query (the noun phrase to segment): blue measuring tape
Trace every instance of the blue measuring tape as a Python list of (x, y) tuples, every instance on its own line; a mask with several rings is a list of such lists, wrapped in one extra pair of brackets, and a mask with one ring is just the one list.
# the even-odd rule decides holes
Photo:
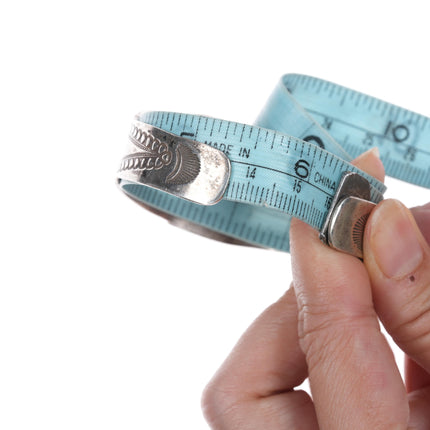
[[(282, 77), (253, 126), (201, 116), (168, 112), (150, 112), (137, 115), (130, 134), (131, 150), (122, 161), (118, 174), (118, 184), (129, 196), (170, 219), (182, 219), (205, 231), (229, 241), (289, 251), (289, 228), (291, 217), (297, 217), (322, 232), (338, 200), (340, 187), (347, 172), (352, 172), (365, 179), (369, 189), (368, 201), (376, 203), (382, 200), (385, 186), (374, 178), (350, 164), (351, 160), (371, 147), (377, 146), (388, 175), (412, 183), (430, 188), (430, 120), (426, 117), (341, 86), (309, 76), (289, 74)], [(216, 175), (222, 168), (229, 172), (224, 184)], [(218, 156), (220, 152), (228, 161), (228, 166)], [(206, 195), (215, 194), (206, 201)]]

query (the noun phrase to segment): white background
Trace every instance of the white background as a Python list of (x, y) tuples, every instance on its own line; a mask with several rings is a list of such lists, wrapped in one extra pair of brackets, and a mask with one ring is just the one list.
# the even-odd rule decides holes
[[(207, 428), (200, 411), (200, 392), (244, 330), (261, 311), (285, 292), (291, 280), (289, 255), (277, 252), (224, 245), (175, 228), (127, 199), (115, 186), (115, 173), (126, 146), (127, 135), (133, 115), (140, 110), (169, 110), (204, 114), (251, 124), (282, 74), (296, 71), (330, 80), (430, 116), (429, 60), (428, 55), (429, 28), (425, 2), (379, 2), (289, 1), (277, 2), (193, 1), (33, 1), (5, 1), (0, 8), (0, 176), (1, 183), (0, 288), (0, 429), (128, 429)], [(413, 206), (430, 201), (430, 191), (388, 180), (388, 195)]]

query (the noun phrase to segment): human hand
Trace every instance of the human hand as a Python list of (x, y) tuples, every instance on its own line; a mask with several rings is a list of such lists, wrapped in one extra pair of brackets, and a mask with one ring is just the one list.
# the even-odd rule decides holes
[[(204, 414), (212, 428), (218, 430), (343, 429), (430, 429), (430, 254), (430, 205), (408, 210), (395, 200), (385, 200), (375, 208), (367, 223), (364, 238), (364, 263), (352, 256), (335, 251), (321, 244), (314, 229), (295, 219), (291, 226), (291, 252), (293, 271), (293, 286), (251, 325), (206, 388), (202, 400)], [(404, 384), (397, 368), (391, 349), (379, 328), (378, 315), (390, 334), (407, 355)], [(385, 177), (382, 164), (371, 150), (356, 159), (354, 164), (381, 180)], [(305, 391), (293, 390), (309, 377), (312, 399)]]

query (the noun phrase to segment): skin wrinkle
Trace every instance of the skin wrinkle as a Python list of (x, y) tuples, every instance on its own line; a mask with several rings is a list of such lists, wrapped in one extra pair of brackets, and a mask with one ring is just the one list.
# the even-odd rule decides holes
[[(374, 309), (374, 296), (367, 270), (359, 260), (323, 246), (319, 241), (316, 232), (298, 221), (292, 228), (292, 249), (294, 288), (268, 309), (252, 324), (209, 385), (221, 390), (212, 390), (205, 400), (212, 402), (213, 414), (223, 408), (229, 412), (221, 418), (214, 416), (217, 421), (212, 430), (282, 430), (288, 428), (306, 430), (354, 430), (363, 428), (375, 430), (406, 430), (409, 419), (409, 407), (406, 390), (395, 362), (393, 353), (380, 329), (379, 321)], [(429, 392), (415, 390), (410, 410), (411, 416), (410, 426), (421, 430), (430, 428)], [(313, 399), (294, 391), (297, 379), (296, 371), (305, 377), (308, 371)], [(413, 290), (422, 280), (418, 271), (415, 282), (401, 281), (409, 297), (413, 297)], [(408, 358), (408, 374), (421, 378), (424, 371)], [(395, 289), (385, 295), (384, 305), (388, 305), (395, 294)], [(408, 308), (402, 306), (397, 314), (403, 314)], [(423, 293), (419, 300), (424, 302), (428, 296)], [(409, 386), (420, 387), (409, 379)], [(381, 174), (380, 168), (375, 168), (376, 176)]]
[[(368, 221), (370, 227), (366, 229), (372, 232), (366, 235), (368, 243), (367, 249), (371, 254), (379, 269), (379, 271), (389, 279), (401, 280), (417, 271), (424, 258), (424, 249), (426, 246), (425, 240), (419, 237), (421, 234), (412, 214), (405, 206), (396, 200), (388, 199), (380, 203), (372, 213)], [(390, 253), (387, 253), (386, 249), (390, 249)]]
[[(428, 345), (430, 344), (430, 329), (428, 326), (422, 328), (422, 331), (418, 331), (418, 333), (410, 334), (404, 334), (404, 338), (396, 336), (394, 340), (402, 345), (409, 350), (410, 354), (414, 356), (416, 361), (421, 365), (425, 366), (428, 362), (430, 358), (430, 353)], [(413, 327), (410, 331), (410, 333), (413, 333), (414, 329)]]
[(417, 294), (415, 290), (416, 285), (420, 283), (421, 274), (415, 273), (415, 282), (411, 282), (408, 277), (397, 283), (397, 285), (393, 287), (403, 292), (401, 297), (403, 321), (401, 316), (399, 315), (397, 307), (393, 307), (392, 312), (386, 312), (382, 318), (383, 322), (391, 327), (391, 334), (398, 339), (402, 338), (400, 333), (405, 330), (403, 327), (414, 322), (420, 316), (418, 315), (411, 320), (406, 316), (412, 314), (418, 301), (422, 310), (420, 314), (423, 314), (430, 310), (430, 289), (427, 287), (424, 288)]
[[(430, 369), (430, 329), (430, 249), (425, 239), (417, 228), (415, 230), (424, 253), (424, 258), (419, 265), (412, 273), (414, 280), (410, 280), (411, 273), (400, 279), (389, 279), (379, 270), (372, 252), (370, 236), (372, 235), (375, 220), (372, 213), (370, 223), (365, 233), (365, 262), (372, 280), (375, 306), (383, 323), (388, 331), (399, 346), (424, 368)], [(426, 222), (422, 218), (419, 223), (429, 225), (429, 217)], [(422, 208), (416, 208), (411, 211), (414, 215)]]
[[(338, 333), (342, 336), (349, 332), (353, 333), (355, 328), (368, 325), (379, 330), (379, 326), (373, 309), (367, 308), (363, 308), (362, 312), (352, 315), (346, 312), (341, 312), (322, 310), (322, 312), (315, 312), (314, 306), (303, 305), (299, 312), (299, 323), (301, 327), (299, 331), (299, 339), (302, 343), (305, 353), (307, 353), (307, 346), (314, 339), (319, 342), (321, 338), (325, 338), (327, 332), (331, 338), (333, 333)], [(317, 321), (316, 323), (310, 324), (308, 320)]]
[[(373, 310), (372, 295), (368, 276), (361, 262), (344, 254), (322, 247), (313, 231), (304, 224), (293, 220), (291, 227), (291, 253), (293, 261), (293, 276), (299, 308), (312, 307), (311, 311), (306, 312), (303, 318), (299, 309), (299, 330), (306, 332), (321, 325), (320, 318), (312, 318), (314, 312), (320, 317), (318, 308), (327, 308), (341, 323), (328, 323), (324, 330), (333, 336), (323, 338), (319, 335), (314, 336), (311, 346), (303, 345), (309, 367), (310, 381), (318, 417), (326, 428), (345, 428), (337, 425), (348, 422), (351, 429), (358, 425), (374, 428), (392, 428), (401, 422), (407, 423), (408, 413), (405, 391), (391, 351), (380, 331), (376, 315)], [(360, 315), (364, 309), (370, 309), (369, 316), (362, 319), (373, 321), (356, 332), (344, 320), (344, 315), (357, 315), (357, 326), (360, 327)], [(367, 338), (372, 338), (370, 351), (377, 351), (370, 354), (358, 345), (365, 345)], [(365, 403), (364, 410), (354, 417), (351, 415), (359, 412), (350, 406), (355, 403), (361, 406)], [(380, 399), (386, 395), (396, 402), (392, 404)], [(338, 409), (336, 401), (343, 402), (343, 408)], [(347, 335), (336, 328), (343, 325)], [(394, 373), (394, 380), (388, 377), (392, 369)], [(367, 381), (366, 385), (359, 386), (360, 381)], [(302, 242), (310, 243), (308, 247), (303, 247)], [(373, 384), (373, 390), (365, 389)], [(369, 375), (378, 377), (373, 379), (369, 379)], [(373, 368), (368, 367), (369, 359)]]
[[(268, 308), (260, 317), (256, 319), (244, 335), (240, 339), (232, 352), (208, 385), (203, 395), (204, 401), (209, 401), (207, 397), (212, 397), (212, 401), (218, 402), (211, 387), (215, 386), (222, 387), (222, 392), (229, 395), (230, 399), (234, 399), (239, 396), (243, 399), (258, 398), (261, 394), (265, 395), (272, 391), (278, 391), (285, 390), (285, 387), (278, 384), (286, 378), (291, 379), (292, 386), (299, 385), (308, 376), (302, 352), (299, 347), (289, 348), (285, 346), (281, 336), (287, 329), (288, 337), (293, 340), (296, 335), (289, 329), (292, 319), (296, 320), (297, 310), (295, 302), (294, 290), (289, 290), (275, 303)], [(287, 351), (290, 355), (282, 372), (267, 371), (263, 380), (258, 374), (254, 384), (248, 377), (255, 374), (255, 369), (264, 366), (268, 357), (264, 353), (266, 349), (266, 344), (268, 348), (275, 346), (277, 351), (275, 355), (283, 356)], [(248, 347), (250, 336), (259, 340), (252, 345), (252, 354), (248, 354), (244, 357), (242, 351)], [(253, 386), (252, 391), (243, 388)], [(246, 380), (243, 379), (244, 374), (248, 375)], [(222, 401), (226, 402), (225, 395)], [(270, 313), (270, 319), (266, 318)], [(280, 379), (276, 381), (278, 374)]]
[[(428, 210), (430, 203), (424, 207), (418, 207), (411, 210), (419, 229), (416, 229), (420, 241), (424, 252), (424, 259), (419, 266), (410, 274), (401, 279), (389, 279), (380, 272), (374, 260), (372, 249), (365, 250), (365, 263), (372, 280), (373, 287), (374, 303), (380, 317), (386, 328), (398, 345), (414, 359), (406, 357), (405, 383), (409, 393), (408, 400), (419, 398), (427, 393), (422, 388), (429, 388), (430, 378), (429, 374), (415, 362), (418, 362), (423, 367), (429, 369), (430, 357), (430, 308), (429, 304), (430, 296), (430, 282), (425, 280), (430, 278), (430, 253), (427, 243), (430, 239), (430, 214)], [(424, 402), (410, 402), (411, 425), (421, 429), (430, 429), (430, 411), (428, 407), (429, 401)], [(372, 223), (367, 224), (365, 234), (365, 249), (370, 244), (369, 238), (372, 233)], [(427, 404), (419, 409), (416, 404)], [(413, 275), (413, 281), (409, 278)]]
[[(403, 321), (399, 320), (397, 325), (391, 325), (391, 332), (396, 341), (403, 342), (407, 340), (410, 342), (430, 333), (430, 307), (428, 301), (424, 302), (425, 301), (418, 300), (421, 305), (419, 313), (413, 313), (412, 310), (416, 303), (410, 302), (404, 306), (409, 308), (409, 310), (405, 310), (406, 315), (407, 314), (415, 315), (410, 319), (409, 317)], [(419, 295), (429, 296), (429, 292), (428, 289), (424, 289)], [(411, 332), (416, 332), (413, 338), (410, 334)], [(430, 299), (430, 297), (426, 298)]]

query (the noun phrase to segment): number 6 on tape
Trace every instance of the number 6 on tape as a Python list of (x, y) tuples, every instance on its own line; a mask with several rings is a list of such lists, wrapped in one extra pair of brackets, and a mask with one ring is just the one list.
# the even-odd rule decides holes
[(125, 193), (149, 209), (167, 218), (174, 224), (222, 241), (289, 251), (289, 226), (291, 217), (297, 217), (320, 231), (320, 239), (334, 248), (362, 258), (362, 237), (365, 224), (371, 210), (383, 197), (385, 186), (374, 178), (352, 165), (350, 161), (371, 146), (378, 146), (388, 175), (430, 188), (430, 122), (428, 118), (332, 83), (301, 75), (284, 75), (253, 126), (201, 116), (168, 112), (149, 112), (136, 115), (129, 137), (130, 148), (122, 160), (117, 176), (119, 185)]

